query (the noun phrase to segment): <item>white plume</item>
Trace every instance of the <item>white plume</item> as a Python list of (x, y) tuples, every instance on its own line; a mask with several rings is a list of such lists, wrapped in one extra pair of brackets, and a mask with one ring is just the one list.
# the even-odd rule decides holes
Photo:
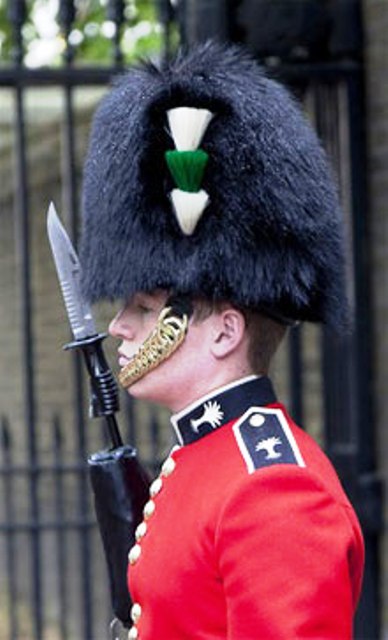
[(205, 109), (200, 109), (189, 107), (180, 107), (169, 110), (167, 113), (170, 129), (177, 151), (193, 151), (198, 149), (207, 127), (213, 116), (211, 112)]
[(208, 194), (203, 190), (194, 193), (183, 191), (179, 189), (174, 189), (170, 194), (177, 219), (181, 229), (185, 235), (191, 235), (193, 232), (209, 200)]

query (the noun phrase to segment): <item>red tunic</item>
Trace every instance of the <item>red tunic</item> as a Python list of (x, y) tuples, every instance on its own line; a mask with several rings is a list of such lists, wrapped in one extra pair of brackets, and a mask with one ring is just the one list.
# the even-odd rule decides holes
[[(146, 640), (248, 640), (259, 639), (290, 640), (298, 638), (345, 640), (352, 637), (352, 621), (360, 591), (363, 562), (363, 539), (356, 516), (329, 461), (313, 440), (295, 425), (279, 403), (252, 403), (252, 391), (268, 400), (272, 394), (262, 393), (261, 385), (270, 384), (267, 379), (250, 380), (207, 399), (209, 423), (204, 423), (206, 403), (200, 402), (176, 419), (179, 438), (189, 443), (174, 452), (163, 473), (151, 490), (154, 495), (153, 501), (146, 507), (148, 516), (138, 533), (139, 542), (130, 554), (129, 587), (134, 601), (133, 616), (135, 623), (128, 637)], [(224, 423), (222, 417), (230, 417), (236, 403), (240, 415)]]

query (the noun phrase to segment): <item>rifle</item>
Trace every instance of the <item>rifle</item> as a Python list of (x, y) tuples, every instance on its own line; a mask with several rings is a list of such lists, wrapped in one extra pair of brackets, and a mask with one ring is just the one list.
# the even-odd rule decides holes
[[(135, 529), (143, 519), (142, 509), (148, 498), (149, 476), (138, 460), (136, 450), (128, 445), (123, 445), (115, 414), (119, 411), (119, 396), (116, 382), (105, 358), (102, 343), (107, 334), (97, 334), (90, 307), (83, 297), (81, 287), (81, 265), (70, 239), (57, 214), (52, 202), (47, 214), (47, 231), (68, 317), (74, 340), (64, 346), (65, 350), (79, 349), (82, 353), (90, 381), (90, 399), (89, 414), (91, 418), (104, 417), (112, 447), (92, 454), (88, 459), (89, 474), (94, 497), (95, 510), (108, 570), (112, 607), (114, 614), (126, 628), (131, 625), (130, 613), (131, 601), (127, 585), (127, 559), (129, 550), (135, 542)], [(113, 623), (110, 630), (116, 634)]]

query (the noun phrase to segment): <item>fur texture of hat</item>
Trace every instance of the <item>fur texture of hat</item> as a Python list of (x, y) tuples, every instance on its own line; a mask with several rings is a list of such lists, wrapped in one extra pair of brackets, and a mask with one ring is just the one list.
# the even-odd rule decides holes
[[(84, 273), (84, 292), (91, 302), (103, 299), (127, 299), (140, 290), (148, 292), (159, 288), (221, 300), (293, 320), (323, 321), (334, 327), (342, 326), (346, 315), (342, 221), (337, 192), (328, 162), (315, 133), (294, 100), (283, 86), (267, 77), (254, 60), (238, 47), (208, 43), (178, 57), (161, 69), (147, 63), (132, 69), (117, 81), (95, 113), (84, 175), (81, 257)], [(165, 151), (174, 147), (167, 123), (167, 110), (182, 106), (208, 109), (214, 114), (201, 143), (209, 158), (203, 179), (203, 188), (209, 196), (209, 202), (193, 233), (189, 236), (183, 233), (174, 214), (169, 194), (174, 186), (165, 159)]]

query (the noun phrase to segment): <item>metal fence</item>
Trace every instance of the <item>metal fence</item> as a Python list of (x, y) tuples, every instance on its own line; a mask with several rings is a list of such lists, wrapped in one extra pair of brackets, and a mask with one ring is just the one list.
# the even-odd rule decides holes
[[(9, 17), (14, 36), (13, 62), (0, 66), (0, 116), (7, 110), (10, 118), (0, 125), (0, 175), (5, 176), (0, 197), (0, 285), (2, 298), (0, 320), (0, 398), (1, 432), (0, 455), (0, 585), (0, 639), (90, 640), (105, 637), (110, 613), (105, 570), (91, 503), (85, 461), (89, 452), (104, 445), (104, 432), (99, 425), (91, 427), (85, 415), (85, 386), (79, 358), (61, 355), (58, 347), (67, 340), (64, 315), (41, 221), (51, 196), (62, 201), (64, 222), (75, 240), (77, 236), (80, 174), (90, 114), (98, 96), (124, 64), (120, 35), (126, 23), (124, 1), (107, 2), (108, 17), (113, 25), (110, 64), (89, 66), (79, 64), (70, 38), (77, 18), (74, 1), (60, 1), (58, 18), (65, 45), (61, 67), (30, 69), (24, 65), (23, 30), (27, 20), (26, 2), (11, 1)], [(373, 433), (363, 427), (373, 422), (370, 388), (370, 346), (363, 336), (371, 334), (367, 275), (368, 243), (366, 209), (362, 66), (356, 61), (337, 61), (321, 63), (267, 64), (271, 74), (289, 83), (302, 98), (337, 168), (344, 205), (350, 253), (349, 288), (356, 319), (353, 332), (341, 340), (308, 326), (292, 332), (275, 368), (275, 378), (281, 396), (287, 398), (294, 417), (319, 438), (333, 460), (361, 518), (367, 545), (367, 572), (356, 632), (358, 638), (379, 638), (378, 579), (378, 539), (381, 528), (381, 489), (376, 477)], [(125, 398), (122, 426), (129, 441), (137, 445), (150, 468), (156, 468), (172, 437), (154, 409), (134, 406)], [(168, 55), (176, 24), (171, 4), (166, 0), (159, 5), (161, 55)], [(31, 102), (44, 102), (47, 95), (53, 102), (54, 119), (31, 110)], [(101, 323), (105, 323), (111, 310), (101, 311)], [(13, 168), (2, 170), (1, 161)]]
[[(75, 241), (77, 237), (79, 178), (82, 150), (77, 148), (80, 125), (85, 110), (82, 105), (85, 94), (107, 86), (114, 74), (123, 70), (123, 57), (119, 38), (125, 21), (124, 2), (108, 2), (107, 17), (114, 26), (110, 60), (103, 65), (76, 66), (71, 37), (77, 18), (74, 2), (60, 2), (58, 19), (65, 46), (61, 65), (57, 68), (28, 68), (25, 64), (23, 32), (28, 22), (28, 5), (24, 2), (10, 2), (8, 15), (13, 34), (12, 60), (0, 67), (0, 112), (4, 120), (1, 130), (4, 161), (10, 168), (2, 182), (2, 192), (7, 191), (9, 177), (13, 184), (12, 192), (2, 203), (0, 213), (3, 238), (2, 260), (10, 277), (3, 279), (1, 323), (6, 321), (4, 309), (16, 296), (15, 317), (9, 321), (7, 336), (3, 333), (1, 366), (0, 521), (0, 639), (90, 639), (106, 637), (110, 615), (110, 607), (106, 573), (92, 506), (86, 464), (88, 453), (104, 446), (105, 436), (99, 425), (90, 427), (86, 414), (83, 373), (78, 356), (68, 358), (60, 353), (61, 344), (67, 341), (66, 329), (54, 338), (56, 317), (52, 314), (44, 332), (40, 302), (46, 298), (61, 306), (52, 286), (55, 282), (44, 274), (52, 268), (45, 241), (39, 239), (45, 233), (39, 218), (44, 218), (49, 199), (54, 197), (62, 203), (66, 225)], [(146, 459), (151, 469), (157, 465), (164, 448), (154, 412), (142, 409), (137, 422), (147, 433), (141, 438)], [(132, 414), (135, 409), (126, 400), (121, 425), (128, 439), (135, 443), (139, 440)], [(42, 172), (48, 174), (47, 183), (34, 178), (37, 143), (51, 136), (54, 147), (44, 151), (38, 159)], [(36, 124), (41, 117), (30, 103), (37, 100), (48, 111), (46, 102), (53, 102), (54, 119)], [(8, 360), (19, 360), (12, 390), (12, 400), (7, 398)], [(48, 344), (57, 363), (47, 375), (43, 372)], [(162, 49), (168, 48), (168, 22), (159, 24), (163, 30)], [(63, 399), (55, 400), (53, 387), (62, 385)], [(40, 255), (43, 260), (40, 285), (36, 273)], [(58, 382), (51, 385), (49, 378), (57, 377)], [(61, 375), (62, 365), (66, 372), (67, 381)], [(76, 105), (81, 93), (81, 109)], [(18, 326), (12, 336), (13, 323)]]
[[(2, 448), (2, 460), (1, 473), (4, 491), (4, 521), (0, 528), (4, 541), (5, 562), (3, 586), (7, 601), (7, 615), (3, 609), (2, 615), (7, 618), (8, 633), (2, 624), (2, 633), (11, 638), (28, 637), (42, 638), (44, 634), (43, 598), (42, 587), (43, 566), (47, 557), (52, 555), (47, 547), (50, 535), (55, 546), (54, 563), (52, 567), (53, 577), (51, 586), (58, 598), (58, 615), (52, 627), (53, 637), (69, 638), (69, 630), (67, 567), (71, 551), (67, 533), (73, 530), (79, 532), (83, 559), (79, 570), (85, 572), (82, 588), (85, 637), (93, 637), (91, 618), (93, 614), (90, 581), (90, 533), (95, 524), (85, 500), (80, 497), (85, 495), (85, 466), (82, 461), (69, 463), (64, 461), (63, 434), (58, 421), (54, 422), (52, 445), (53, 459), (51, 463), (36, 460), (35, 467), (30, 464), (19, 464), (14, 460), (15, 445), (10, 427), (4, 418), (1, 427)], [(24, 521), (20, 519), (20, 500), (16, 488), (17, 483), (22, 483), (30, 493), (32, 484), (36, 493), (47, 477), (52, 485), (51, 495), (52, 501), (51, 518), (47, 519), (47, 501), (43, 517), (42, 509), (32, 508), (29, 518)], [(26, 567), (20, 566), (19, 544), (18, 537), (27, 541), (32, 560), (30, 602), (24, 613), (18, 602), (19, 595), (18, 586), (20, 571), (30, 572)], [(66, 477), (71, 474), (78, 478), (80, 503), (78, 513), (72, 518), (66, 512), (66, 496), (67, 486)], [(46, 543), (46, 550), (42, 547)]]

